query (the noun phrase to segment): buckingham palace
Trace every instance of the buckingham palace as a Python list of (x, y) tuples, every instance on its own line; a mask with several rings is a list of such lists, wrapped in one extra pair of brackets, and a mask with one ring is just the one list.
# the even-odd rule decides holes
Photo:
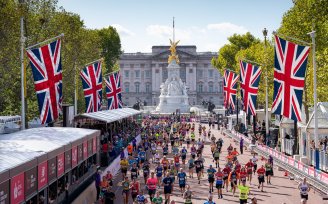
[[(160, 86), (166, 79), (168, 75), (167, 68), (168, 64), (167, 60), (170, 53), (169, 46), (152, 46), (152, 53), (143, 53), (139, 52), (135, 53), (123, 53), (120, 57), (121, 80), (122, 94), (122, 101), (127, 106), (133, 105), (138, 99), (148, 106), (155, 106), (159, 103)], [(218, 107), (223, 107), (223, 78), (219, 72), (211, 64), (211, 60), (213, 57), (217, 57), (217, 53), (211, 52), (197, 52), (197, 47), (193, 45), (181, 46), (177, 46), (177, 50), (180, 60), (180, 76), (183, 82), (185, 82), (188, 88), (189, 102), (190, 105), (198, 105), (202, 103), (202, 101), (210, 101)]]

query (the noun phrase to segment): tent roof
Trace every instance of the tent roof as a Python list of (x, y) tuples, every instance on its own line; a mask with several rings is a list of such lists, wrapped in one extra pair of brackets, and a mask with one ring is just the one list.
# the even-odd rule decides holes
[(0, 116), (0, 123), (15, 122), (19, 121), (21, 120), (21, 116), (17, 115), (15, 116)]
[[(317, 113), (318, 125), (318, 129), (328, 129), (328, 102), (320, 102), (318, 103), (317, 104)], [(307, 125), (307, 129), (314, 129), (314, 113), (312, 113), (312, 114), (309, 121)]]
[(0, 135), (0, 172), (11, 169), (17, 166), (27, 162), (37, 157), (50, 152), (68, 144), (90, 135), (96, 134), (97, 130), (77, 128), (50, 127), (49, 127), (44, 127), (40, 128), (34, 128), (21, 131), (10, 134)]
[(108, 123), (112, 122), (129, 117), (135, 115), (139, 114), (142, 112), (131, 108), (123, 108), (121, 109), (117, 109), (100, 111), (96, 112), (89, 113), (85, 113), (80, 116), (82, 116), (98, 120)]

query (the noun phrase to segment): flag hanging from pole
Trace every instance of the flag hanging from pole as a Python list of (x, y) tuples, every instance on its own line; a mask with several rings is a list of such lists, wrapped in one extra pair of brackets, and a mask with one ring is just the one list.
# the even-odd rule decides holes
[(41, 124), (49, 123), (55, 121), (59, 116), (62, 112), (62, 102), (63, 98), (62, 93), (62, 77), (61, 54), (61, 40), (59, 37), (58, 39), (48, 44), (41, 47), (27, 50), (27, 54), (31, 65), (34, 82), (35, 89), (37, 96), (40, 115)]
[(82, 84), (84, 92), (85, 99), (86, 105), (86, 113), (95, 112), (101, 110), (102, 94), (102, 71), (101, 62), (100, 60), (88, 65), (84, 68), (81, 70), (80, 75), (82, 80)]
[(260, 83), (261, 70), (260, 68), (256, 66), (246, 62), (240, 61), (240, 88), (242, 100), (244, 105), (243, 104), (243, 109), (246, 114), (252, 114), (254, 117), (256, 114), (256, 105), (258, 89), (259, 81)]
[(235, 108), (236, 99), (237, 89), (237, 83), (239, 76), (233, 72), (226, 69), (225, 68), (224, 75), (224, 105), (226, 109), (227, 109), (231, 107), (233, 111)]
[(274, 78), (274, 91), (272, 109), (272, 113), (279, 115), (282, 115), (293, 120), (301, 121), (301, 114), (302, 98), (304, 87), (304, 83), (308, 55), (310, 50), (310, 46), (304, 46), (293, 43), (285, 40), (275, 35), (275, 45)]
[(112, 73), (105, 78), (106, 89), (106, 93), (108, 104), (108, 109), (115, 109), (122, 108), (123, 106), (121, 92), (121, 86), (120, 71), (118, 71), (113, 73)]

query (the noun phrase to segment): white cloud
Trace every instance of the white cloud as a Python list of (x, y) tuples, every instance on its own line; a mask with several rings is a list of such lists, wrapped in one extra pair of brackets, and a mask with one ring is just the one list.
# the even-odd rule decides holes
[(119, 24), (113, 24), (110, 26), (114, 26), (112, 27), (116, 28), (117, 32), (123, 37), (134, 36), (135, 34), (135, 33), (126, 28)]
[[(149, 25), (146, 29), (147, 34), (154, 37), (160, 38), (164, 38), (169, 39), (167, 38), (172, 38), (173, 34), (173, 28), (169, 26), (159, 25)], [(176, 39), (185, 40), (189, 40), (191, 37), (191, 32), (190, 30), (176, 29), (175, 28), (175, 33)]]
[(212, 24), (208, 24), (207, 27), (208, 31), (209, 30), (219, 31), (220, 33), (228, 35), (236, 33), (239, 34), (243, 34), (247, 32), (247, 29), (242, 26), (236, 25), (228, 22), (224, 22), (222, 23)]

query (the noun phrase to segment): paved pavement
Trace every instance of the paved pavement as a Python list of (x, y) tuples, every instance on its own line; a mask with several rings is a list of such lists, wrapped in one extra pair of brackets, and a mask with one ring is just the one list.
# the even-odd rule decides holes
[[(251, 193), (250, 198), (255, 196), (260, 204), (282, 204), (284, 203), (289, 204), (300, 203), (300, 197), (296, 182), (284, 176), (284, 172), (280, 171), (275, 166), (274, 171), (274, 176), (271, 180), (271, 185), (265, 184), (263, 193), (257, 187), (257, 176), (253, 177), (253, 184), (250, 185)], [(206, 172), (199, 185), (194, 175), (194, 179), (187, 179), (187, 184), (191, 185), (191, 190), (194, 194), (193, 203), (198, 204), (203, 204), (209, 196), (208, 182)], [(84, 204), (94, 203), (96, 196), (94, 184), (92, 184), (72, 203), (76, 204)], [(226, 149), (231, 142), (235, 148), (240, 144), (235, 144), (231, 138), (221, 135), (218, 130), (211, 129), (212, 133), (218, 138), (220, 137), (224, 139), (223, 151), (220, 157), (220, 166), (222, 169), (227, 153)], [(213, 197), (216, 203), (239, 203), (238, 189), (236, 193), (236, 197), (233, 197), (232, 193), (223, 191), (223, 199), (218, 199), (216, 195), (216, 189), (214, 189)], [(121, 173), (115, 176), (114, 183), (114, 189), (116, 196), (115, 203), (121, 204), (123, 202), (121, 194), (122, 190), (121, 186), (117, 185), (122, 179)], [(205, 161), (205, 171), (213, 161), (210, 149), (210, 143), (206, 142), (203, 154)], [(321, 204), (328, 203), (327, 201), (323, 201), (320, 195), (311, 190), (309, 194), (309, 204)], [(176, 203), (184, 203), (180, 190), (176, 181), (173, 193), (170, 200), (176, 200)], [(243, 155), (238, 156), (239, 161), (243, 166), (251, 158), (251, 154), (247, 149)], [(143, 188), (144, 185), (142, 173), (138, 180)], [(258, 166), (265, 164), (259, 159)], [(164, 199), (163, 191), (163, 187), (159, 189)], [(172, 155), (169, 153), (169, 159), (172, 159)], [(196, 126), (196, 130), (198, 129), (198, 123)], [(196, 134), (198, 138), (198, 130)], [(130, 203), (132, 203), (130, 196)], [(185, 170), (188, 171), (186, 166)], [(249, 185), (248, 181), (246, 185)]]

